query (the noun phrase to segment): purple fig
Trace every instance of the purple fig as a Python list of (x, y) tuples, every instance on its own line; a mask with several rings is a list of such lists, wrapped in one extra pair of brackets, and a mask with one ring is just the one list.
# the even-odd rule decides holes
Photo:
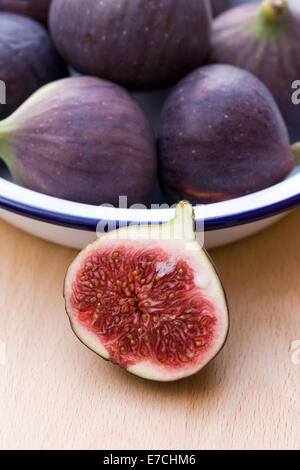
[(47, 22), (48, 13), (50, 6), (51, 0), (0, 0), (0, 12), (10, 12), (17, 13), (22, 15), (29, 16), (43, 23)]
[(253, 75), (246, 71), (230, 65), (208, 65), (193, 72), (177, 85), (164, 106), (159, 142), (161, 177), (166, 194), (172, 202), (185, 198), (197, 203), (211, 203), (230, 199), (248, 194), (268, 187), (283, 180), (294, 168), (295, 158), (289, 144), (288, 134), (285, 123), (271, 94), (263, 83)]
[(61, 198), (91, 204), (111, 203), (116, 205), (120, 195), (128, 196), (129, 203), (146, 202), (152, 192), (156, 175), (156, 158), (154, 134), (146, 116), (135, 100), (123, 88), (110, 82), (90, 77), (73, 77), (54, 82), (42, 88), (33, 95), (12, 115), (0, 123), (0, 153), (16, 182), (30, 189)]
[(222, 14), (214, 20), (212, 47), (210, 63), (226, 63), (238, 66), (252, 72), (264, 82), (272, 93), (287, 123), (293, 141), (299, 132), (300, 114), (300, 105), (296, 105), (292, 99), (294, 82), (300, 78), (300, 11), (289, 7), (287, 0), (264, 0), (262, 4), (247, 4), (230, 10)]
[(31, 94), (42, 86), (54, 80), (61, 78), (67, 74), (66, 68), (55, 49), (49, 36), (45, 28), (34, 20), (23, 16), (10, 13), (0, 13), (0, 79), (5, 83), (6, 89), (6, 104), (0, 105), (0, 119), (6, 117), (18, 108)]
[(211, 2), (213, 14), (215, 16), (219, 15), (222, 12), (230, 7), (231, 1), (232, 0), (211, 0)]
[(53, 39), (59, 51), (69, 64), (79, 72), (104, 78), (132, 87), (143, 87), (162, 86), (177, 80), (204, 62), (209, 52), (211, 27), (211, 14), (208, 0), (163, 0), (133, 0), (103, 1), (87, 0), (53, 0), (49, 17), (49, 25)]

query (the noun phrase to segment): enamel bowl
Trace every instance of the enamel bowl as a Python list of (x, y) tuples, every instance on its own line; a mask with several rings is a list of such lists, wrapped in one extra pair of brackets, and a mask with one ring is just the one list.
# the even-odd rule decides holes
[[(0, 217), (25, 231), (52, 242), (78, 249), (82, 248), (91, 242), (105, 230), (117, 228), (123, 225), (135, 223), (150, 224), (166, 222), (174, 216), (174, 209), (132, 209), (101, 207), (81, 204), (54, 198), (22, 188), (10, 181), (6, 168), (0, 163)], [(196, 206), (195, 211), (199, 239), (204, 242), (207, 248), (211, 248), (227, 244), (239, 240), (255, 233), (269, 226), (282, 217), (289, 211), (300, 204), (300, 167), (297, 167), (293, 173), (283, 182), (262, 191), (246, 196), (232, 200), (204, 206)], [(158, 129), (162, 104), (168, 95), (169, 89), (145, 93), (135, 93), (134, 95), (148, 115), (155, 130)], [(154, 195), (153, 202), (162, 202), (162, 197), (159, 193)], [(244, 3), (236, 0), (235, 4)]]
[[(87, 205), (58, 199), (23, 188), (8, 180), (5, 168), (0, 166), (0, 191), (0, 217), (25, 231), (52, 242), (78, 249), (82, 248), (92, 241), (103, 232), (107, 230), (130, 224), (155, 224), (169, 221), (174, 215), (174, 209), (126, 209)], [(282, 217), (289, 211), (300, 204), (300, 167), (297, 167), (293, 173), (284, 181), (267, 189), (240, 198), (204, 206), (195, 206), (195, 212), (199, 239), (203, 238), (207, 249), (223, 245), (239, 240), (255, 233), (267, 227)], [(204, 226), (204, 235), (202, 230)]]

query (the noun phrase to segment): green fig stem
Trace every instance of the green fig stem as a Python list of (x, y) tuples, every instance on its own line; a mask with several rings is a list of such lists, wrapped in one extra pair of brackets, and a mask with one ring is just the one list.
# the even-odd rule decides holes
[(258, 14), (254, 20), (252, 25), (254, 32), (258, 38), (263, 39), (268, 39), (285, 33), (289, 22), (290, 15), (290, 11), (289, 6), (286, 0), (264, 0), (259, 10)]
[(11, 159), (11, 151), (9, 143), (9, 138), (11, 134), (11, 130), (9, 126), (6, 124), (6, 120), (4, 120), (0, 122), (0, 159), (2, 159), (7, 166), (10, 167)]
[(267, 20), (271, 22), (277, 21), (282, 19), (282, 17), (285, 17), (287, 12), (289, 12), (289, 8), (288, 4), (286, 0), (264, 0), (262, 4), (260, 14)]
[(296, 164), (297, 166), (300, 165), (300, 142), (296, 143), (291, 146), (291, 149), (295, 156)]
[(171, 220), (170, 224), (165, 224), (171, 228), (171, 238), (174, 238), (176, 240), (180, 240), (185, 241), (186, 245), (186, 249), (194, 249), (194, 242), (196, 238), (195, 229), (195, 216), (193, 208), (191, 204), (187, 201), (182, 201), (177, 204), (175, 214), (175, 218)]
[(175, 229), (181, 233), (183, 240), (187, 234), (190, 238), (194, 238), (195, 228), (195, 216), (193, 208), (191, 204), (187, 201), (180, 201), (176, 207), (174, 223)]

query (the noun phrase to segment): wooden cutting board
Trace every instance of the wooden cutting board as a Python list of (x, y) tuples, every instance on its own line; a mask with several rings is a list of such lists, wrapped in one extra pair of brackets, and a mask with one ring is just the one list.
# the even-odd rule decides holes
[(0, 449), (253, 449), (300, 449), (300, 367), (293, 356), (292, 343), (300, 338), (300, 209), (270, 229), (250, 239), (213, 251), (212, 255), (224, 279), (231, 307), (231, 329), (226, 348), (207, 368), (196, 376), (173, 384), (152, 383), (131, 376), (99, 358), (83, 346), (71, 332), (62, 299), (62, 282), (68, 265), (75, 255), (74, 251), (38, 240), (0, 221)]

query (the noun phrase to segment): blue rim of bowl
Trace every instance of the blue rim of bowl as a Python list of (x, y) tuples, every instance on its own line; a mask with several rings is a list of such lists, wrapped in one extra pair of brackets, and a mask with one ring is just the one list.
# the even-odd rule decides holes
[[(86, 231), (95, 231), (98, 223), (107, 224), (113, 223), (118, 228), (125, 225), (138, 224), (164, 223), (171, 219), (167, 216), (155, 221), (148, 220), (141, 221), (137, 218), (131, 219), (129, 214), (131, 209), (127, 209), (128, 213), (128, 218), (121, 220), (116, 219), (78, 216), (64, 212), (59, 212), (28, 204), (19, 200), (14, 200), (4, 195), (0, 193), (0, 208), (19, 215), (46, 223)], [(300, 173), (296, 175), (299, 180), (299, 190), (294, 194), (289, 197), (255, 208), (242, 210), (229, 214), (214, 216), (204, 216), (204, 222), (205, 231), (209, 231), (223, 229), (255, 222), (267, 218), (272, 217), (293, 209), (300, 205)], [(253, 195), (248, 195), (238, 199), (242, 202)], [(263, 196), (268, 190), (264, 190), (254, 194)], [(38, 194), (24, 188), (21, 189), (32, 194)], [(50, 200), (58, 200), (49, 196), (45, 196)], [(162, 215), (166, 209), (159, 209)], [(224, 204), (225, 203), (218, 203), (213, 206)], [(151, 209), (146, 211), (150, 215)], [(214, 205), (209, 205), (204, 207), (207, 208)], [(70, 202), (61, 200), (63, 203)], [(85, 207), (85, 205), (80, 204), (81, 207)], [(0, 178), (0, 182), (5, 181)]]

